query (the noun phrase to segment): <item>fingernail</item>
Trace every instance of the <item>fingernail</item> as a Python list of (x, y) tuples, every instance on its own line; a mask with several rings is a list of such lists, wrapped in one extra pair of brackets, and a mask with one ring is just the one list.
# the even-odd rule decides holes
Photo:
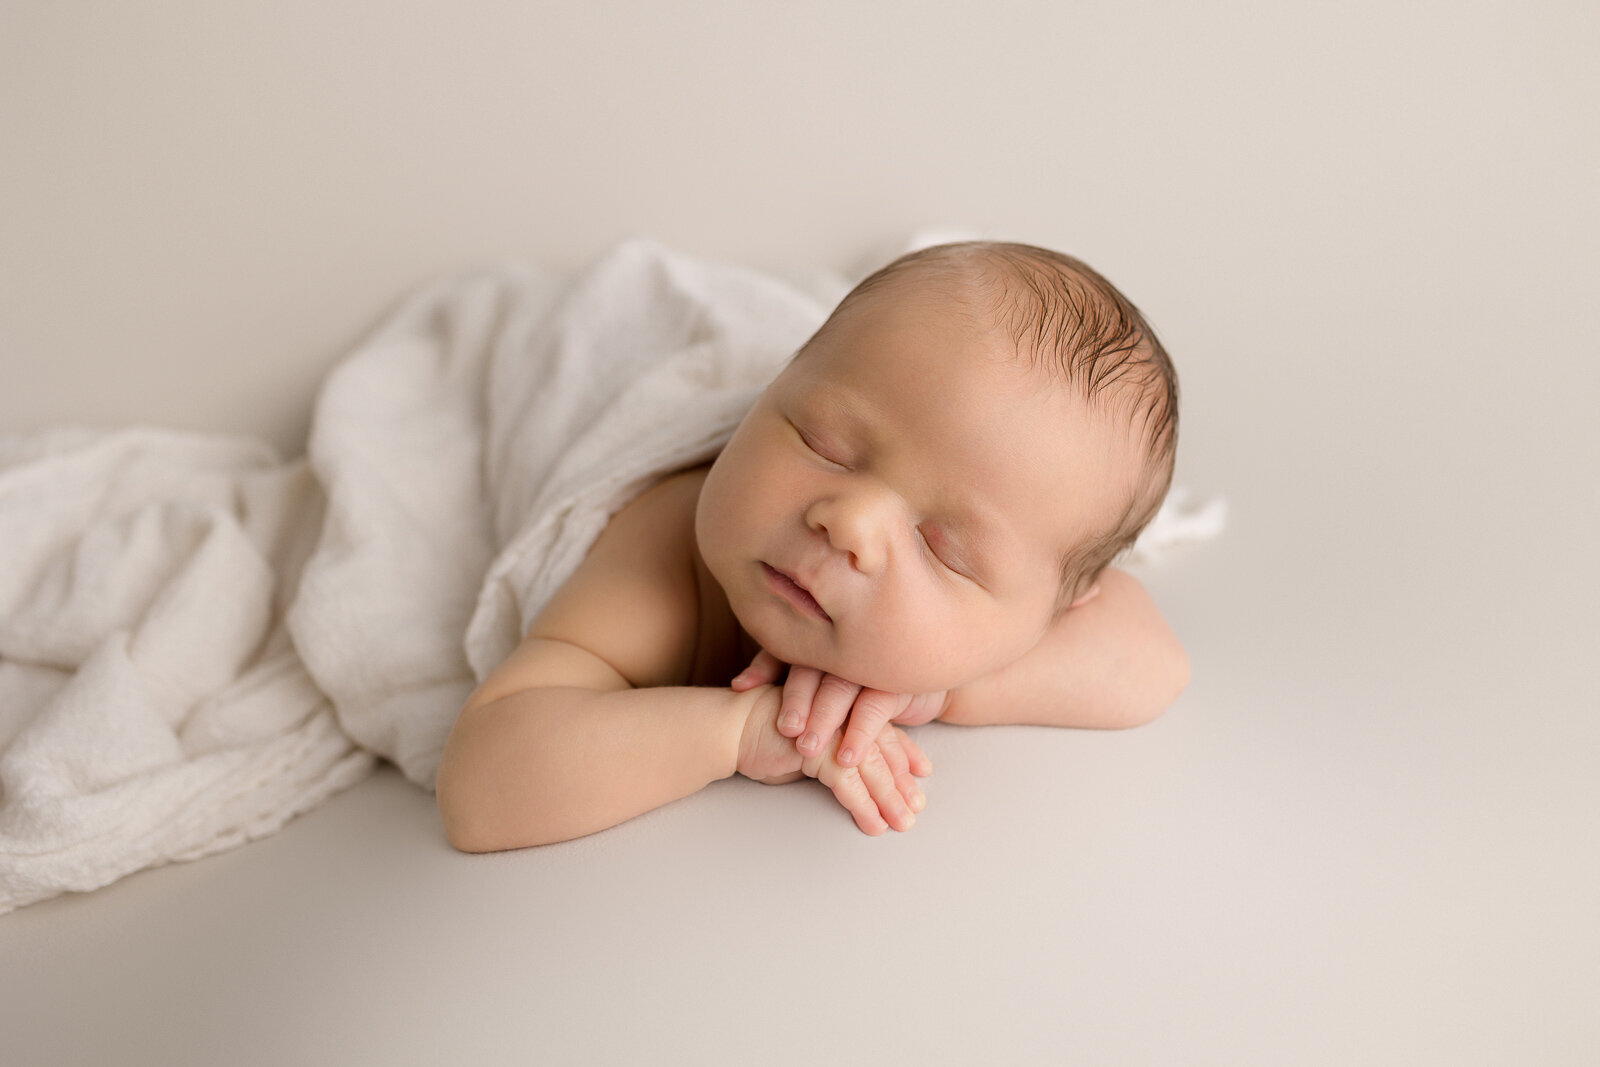
[(782, 729), (793, 729), (799, 726), (800, 722), (800, 717), (798, 712), (791, 712), (784, 715), (781, 722)]
[(819, 747), (821, 743), (821, 738), (814, 732), (806, 734), (799, 743), (798, 747), (803, 750), (810, 751)]
[(837, 762), (842, 766), (850, 766), (855, 761), (855, 754), (853, 749), (848, 747), (839, 751), (837, 758)]
[(912, 794), (909, 805), (913, 811), (920, 812), (926, 805), (926, 797), (919, 789)]
[(907, 816), (904, 827), (903, 827), (901, 832), (908, 830), (914, 826), (916, 819), (914, 814), (912, 814)]

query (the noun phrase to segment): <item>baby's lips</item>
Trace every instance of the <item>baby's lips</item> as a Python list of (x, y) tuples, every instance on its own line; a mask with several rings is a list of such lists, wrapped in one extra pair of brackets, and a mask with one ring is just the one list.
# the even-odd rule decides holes
[(764, 562), (762, 566), (767, 574), (770, 586), (776, 590), (798, 610), (806, 614), (819, 615), (826, 621), (831, 622), (832, 617), (806, 584), (790, 572)]

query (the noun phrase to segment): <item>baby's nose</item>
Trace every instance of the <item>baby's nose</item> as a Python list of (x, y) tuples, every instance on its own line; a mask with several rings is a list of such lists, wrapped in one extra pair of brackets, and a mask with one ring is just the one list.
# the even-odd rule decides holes
[(855, 491), (818, 501), (807, 513), (808, 525), (824, 534), (835, 549), (849, 557), (853, 568), (864, 573), (877, 573), (887, 562), (897, 511), (889, 494), (869, 491)]

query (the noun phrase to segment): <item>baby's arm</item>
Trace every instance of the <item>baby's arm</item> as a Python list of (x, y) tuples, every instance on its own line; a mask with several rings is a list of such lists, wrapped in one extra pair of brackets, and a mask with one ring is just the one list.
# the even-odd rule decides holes
[(693, 503), (694, 486), (682, 478), (662, 482), (615, 516), (572, 578), (556, 593), (515, 652), (473, 694), (457, 719), (443, 754), (437, 785), (439, 807), (452, 843), (471, 852), (511, 848), (570, 838), (607, 827), (733, 774), (744, 724), (763, 693), (685, 687), (695, 634), (696, 604), (687, 514)]
[(452, 732), (438, 778), (439, 805), (451, 843), (465, 851), (493, 851), (565, 840), (610, 827), (738, 772), (762, 781), (806, 774), (826, 784), (865, 834), (910, 829), (921, 800), (907, 804), (900, 782), (909, 759), (923, 759), (915, 744), (889, 726), (856, 767), (841, 767), (833, 757), (837, 738), (820, 754), (805, 759), (775, 728), (781, 694), (769, 685), (738, 694), (729, 689), (674, 687), (634, 689), (585, 649), (536, 637), (524, 643), (509, 661), (511, 673), (533, 683), (531, 687), (468, 703)]
[[(685, 686), (694, 650), (697, 605), (690, 524), (697, 481), (683, 477), (659, 485), (615, 517), (581, 566), (534, 623), (527, 638), (467, 701), (447, 741), (437, 782), (439, 808), (451, 842), (466, 851), (491, 851), (563, 840), (603, 829), (738, 772), (762, 779), (804, 770), (802, 756), (773, 728), (782, 695), (770, 686), (739, 691)], [(879, 815), (900, 824), (893, 811), (905, 803), (889, 783), (827, 760), (813, 764), (808, 771), (824, 780), (868, 833)], [(759, 744), (766, 733), (782, 744)]]
[(451, 843), (466, 851), (489, 851), (558, 841), (594, 832), (686, 795), (735, 772), (740, 741), (749, 712), (769, 693), (687, 688), (634, 689), (588, 651), (556, 641), (532, 639), (507, 662), (533, 684), (492, 699), (476, 700), (463, 709), (447, 744), (438, 779), (438, 803)]
[(1031, 724), (1105, 729), (1133, 727), (1152, 721), (1175, 702), (1189, 681), (1189, 660), (1143, 585), (1125, 572), (1107, 568), (1099, 580), (1099, 594), (1061, 614), (1034, 648), (1010, 665), (951, 691), (940, 720), (963, 724)]

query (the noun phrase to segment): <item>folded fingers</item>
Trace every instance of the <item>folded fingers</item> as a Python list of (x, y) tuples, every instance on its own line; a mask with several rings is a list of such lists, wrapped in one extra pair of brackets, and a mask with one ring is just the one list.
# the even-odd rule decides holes
[(854, 770), (864, 784), (878, 811), (880, 818), (895, 830), (902, 832), (909, 830), (915, 822), (915, 816), (911, 805), (903, 794), (892, 770), (881, 752), (874, 746)]
[(915, 745), (903, 732), (891, 727), (884, 730), (877, 739), (877, 748), (888, 768), (897, 789), (912, 812), (920, 812), (926, 805), (926, 799), (913, 772), (911, 753), (906, 749), (907, 744)]
[(904, 730), (894, 727), (893, 732), (905, 755), (911, 773), (919, 777), (926, 777), (931, 775), (933, 768), (930, 760), (926, 755), (920, 745)]
[(838, 762), (843, 766), (854, 766), (864, 757), (885, 726), (902, 708), (909, 698), (875, 689), (861, 689), (854, 701), (847, 728), (838, 752)]
[[(802, 725), (804, 731), (797, 742), (797, 749), (805, 756), (817, 755), (822, 752), (828, 741), (844, 721), (861, 690), (860, 686), (831, 674), (822, 674), (814, 689), (810, 690), (809, 712)], [(784, 732), (785, 717), (788, 713), (788, 685), (785, 689), (785, 710), (780, 713), (780, 732)]]
[(785, 664), (763, 648), (756, 655), (748, 666), (738, 675), (731, 680), (730, 687), (737, 692), (743, 692), (761, 685), (774, 684), (782, 674)]

